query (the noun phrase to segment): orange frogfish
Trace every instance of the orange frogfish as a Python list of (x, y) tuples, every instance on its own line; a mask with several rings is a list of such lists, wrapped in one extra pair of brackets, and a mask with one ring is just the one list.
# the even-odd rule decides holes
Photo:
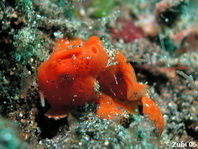
[(73, 106), (81, 106), (88, 102), (94, 102), (98, 105), (96, 111), (97, 116), (106, 119), (112, 119), (118, 115), (124, 115), (122, 108), (132, 114), (136, 114), (139, 105), (141, 105), (143, 114), (147, 115), (149, 120), (153, 121), (160, 134), (164, 128), (164, 121), (163, 116), (158, 106), (146, 95), (147, 89), (147, 85), (138, 83), (132, 66), (127, 61), (127, 60), (120, 51), (116, 51), (114, 59), (115, 64), (109, 66), (109, 56), (106, 50), (104, 49), (102, 41), (98, 37), (94, 36), (89, 38), (86, 42), (79, 38), (73, 39), (75, 40), (61, 39), (57, 40), (53, 52), (47, 61), (41, 64), (38, 70), (38, 82), (40, 90), (42, 91), (44, 96), (50, 104), (50, 108), (46, 114), (46, 116), (54, 118), (61, 118), (67, 116)]

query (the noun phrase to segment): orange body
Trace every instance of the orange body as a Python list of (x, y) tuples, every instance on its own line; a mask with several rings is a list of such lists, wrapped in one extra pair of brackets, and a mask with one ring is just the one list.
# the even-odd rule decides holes
[[(120, 51), (116, 51), (115, 61), (118, 64), (107, 66), (109, 58), (107, 53), (98, 37), (93, 36), (84, 42), (79, 38), (72, 40), (61, 39), (57, 41), (52, 54), (48, 60), (41, 64), (38, 70), (38, 82), (40, 89), (43, 93), (45, 98), (47, 99), (51, 106), (49, 110), (46, 114), (49, 117), (58, 118), (65, 117), (70, 110), (70, 107), (83, 105), (87, 102), (93, 101), (97, 103), (98, 107), (96, 113), (100, 118), (111, 119), (118, 115), (123, 115), (124, 113), (119, 107), (124, 109), (133, 114), (135, 113), (138, 105), (143, 105), (143, 113), (147, 115), (150, 120), (154, 122), (160, 133), (161, 133), (164, 127), (164, 121), (163, 116), (158, 107), (150, 98), (146, 96), (147, 86), (143, 84), (138, 83), (132, 66), (128, 64), (126, 58), (122, 55)], [(99, 85), (100, 86), (99, 90), (95, 87)], [(155, 113), (152, 112), (154, 109)]]

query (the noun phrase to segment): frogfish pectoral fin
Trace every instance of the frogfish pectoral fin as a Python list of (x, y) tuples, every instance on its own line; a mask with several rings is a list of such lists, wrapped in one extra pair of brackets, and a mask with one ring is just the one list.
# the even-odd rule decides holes
[(146, 96), (143, 96), (141, 100), (143, 108), (143, 114), (147, 115), (149, 120), (154, 122), (155, 125), (158, 130), (158, 133), (161, 134), (163, 132), (164, 128), (164, 120), (163, 115), (160, 110), (159, 108), (153, 100)]
[(125, 100), (114, 99), (115, 103), (120, 106), (120, 107), (124, 109), (130, 113), (133, 114), (137, 114), (138, 112), (138, 102), (137, 101), (133, 101)]
[(54, 105), (50, 107), (50, 108), (45, 115), (46, 116), (49, 118), (59, 119), (62, 118), (66, 117), (70, 111), (70, 108), (68, 106), (62, 105), (56, 105), (52, 104)]
[(119, 115), (123, 115), (123, 117), (126, 113), (119, 109), (118, 106), (110, 96), (104, 94), (102, 95), (101, 95), (97, 101), (98, 105), (98, 107), (96, 111), (96, 115), (101, 118), (103, 119), (107, 119), (110, 120)]

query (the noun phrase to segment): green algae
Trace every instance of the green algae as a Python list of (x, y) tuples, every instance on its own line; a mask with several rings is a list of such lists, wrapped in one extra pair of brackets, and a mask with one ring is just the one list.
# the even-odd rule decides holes
[[(115, 2), (112, 0), (104, 1), (106, 0), (93, 0), (92, 2), (92, 6), (94, 10), (93, 15), (94, 16), (98, 18), (104, 17), (110, 15), (108, 14), (112, 13), (113, 9), (115, 6)], [(105, 6), (104, 4), (105, 2)]]
[(42, 61), (47, 58), (46, 57), (47, 53), (45, 51), (45, 43), (42, 32), (39, 31), (30, 27), (24, 27), (26, 28), (22, 28), (15, 36), (14, 34), (14, 43), (13, 43), (16, 48), (16, 58), (17, 62), (21, 62), (24, 66), (25, 65), (29, 63), (30, 63), (31, 58), (36, 60), (38, 61)]
[(160, 36), (159, 37), (159, 42), (156, 43), (162, 48), (160, 49), (162, 49), (170, 53), (170, 54), (174, 53), (177, 47), (176, 46), (171, 38), (167, 36), (163, 38)]

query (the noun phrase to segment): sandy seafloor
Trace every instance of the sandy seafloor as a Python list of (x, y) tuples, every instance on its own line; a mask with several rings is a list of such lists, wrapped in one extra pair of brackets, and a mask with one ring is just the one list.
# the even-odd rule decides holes
[[(198, 17), (197, 0), (152, 0), (150, 1), (142, 0), (32, 0), (0, 0), (0, 112), (1, 116), (0, 121), (0, 149), (20, 149), (24, 148), (37, 149), (70, 149), (100, 149), (107, 148), (105, 149), (162, 148), (194, 148), (198, 148)], [(44, 106), (41, 105), (37, 80), (38, 67), (43, 61), (47, 60), (53, 49), (54, 42), (58, 38), (65, 38), (80, 37), (86, 41), (89, 37), (94, 35), (99, 37), (104, 43), (104, 47), (110, 51), (120, 49), (134, 68), (139, 82), (149, 84), (148, 94), (160, 108), (164, 116), (165, 122), (165, 128), (162, 134), (159, 136), (152, 122), (148, 120), (147, 116), (140, 114), (134, 115), (128, 114), (128, 116), (120, 119), (111, 121), (98, 118), (95, 114), (96, 104), (92, 103), (88, 103), (84, 106), (80, 107), (74, 107), (67, 117), (57, 120), (44, 116), (50, 105), (46, 100)]]

